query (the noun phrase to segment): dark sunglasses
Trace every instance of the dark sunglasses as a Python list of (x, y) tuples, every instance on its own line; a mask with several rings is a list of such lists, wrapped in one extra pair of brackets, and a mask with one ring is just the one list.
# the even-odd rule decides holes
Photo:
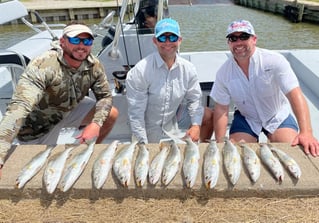
[(93, 43), (93, 39), (91, 38), (87, 38), (71, 37), (67, 37), (69, 42), (72, 44), (77, 45), (79, 45), (81, 41), (85, 46), (91, 46)]
[(177, 35), (173, 34), (169, 35), (165, 36), (167, 35), (162, 35), (158, 37), (157, 38), (158, 41), (162, 43), (166, 42), (167, 38), (169, 41), (170, 42), (176, 42), (179, 38)]
[(231, 42), (235, 42), (239, 39), (242, 41), (248, 40), (249, 39), (251, 35), (246, 33), (243, 33), (238, 36), (234, 35), (232, 35), (228, 36), (228, 40)]

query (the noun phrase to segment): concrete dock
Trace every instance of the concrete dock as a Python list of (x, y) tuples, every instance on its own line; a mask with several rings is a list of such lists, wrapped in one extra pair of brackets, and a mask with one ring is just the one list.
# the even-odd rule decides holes
[[(109, 12), (114, 11), (118, 12), (122, 4), (122, 0), (116, 1), (108, 1), (104, 2), (98, 1), (89, 1), (73, 0), (67, 1), (59, 0), (55, 1), (43, 0), (32, 0), (23, 2), (29, 13), (29, 17), (28, 19), (34, 23), (38, 22), (36, 16), (31, 11), (36, 11), (44, 18), (46, 22), (55, 22), (62, 21), (79, 20), (100, 18), (104, 18)], [(131, 4), (129, 3), (128, 10), (131, 10)]]
[(270, 0), (266, 1), (254, 0), (233, 0), (234, 3), (243, 6), (260, 10), (277, 14), (281, 14), (292, 22), (303, 22), (319, 23), (319, 3), (314, 1), (286, 0)]
[[(47, 193), (42, 181), (43, 174), (45, 166), (21, 189), (17, 189), (15, 186), (16, 179), (23, 167), (39, 152), (45, 150), (46, 145), (26, 145), (14, 147), (3, 168), (3, 173), (0, 182), (0, 199), (16, 199), (31, 198), (52, 199), (55, 197), (66, 197), (96, 199), (105, 198), (124, 198), (129, 197), (144, 198), (171, 198), (204, 197), (210, 198), (215, 197), (279, 197), (302, 196), (314, 196), (319, 194), (319, 159), (311, 156), (306, 156), (299, 147), (290, 147), (289, 145), (280, 143), (273, 145), (287, 153), (299, 164), (302, 172), (300, 179), (296, 180), (285, 170), (284, 180), (280, 183), (276, 181), (266, 167), (262, 164), (260, 177), (256, 183), (252, 185), (247, 172), (243, 164), (239, 180), (235, 186), (232, 186), (227, 179), (223, 165), (223, 161), (220, 162), (221, 167), (218, 181), (216, 187), (208, 190), (204, 187), (202, 173), (203, 155), (208, 144), (206, 143), (199, 144), (201, 156), (199, 169), (196, 183), (192, 189), (185, 188), (182, 173), (182, 162), (177, 174), (171, 183), (166, 188), (159, 182), (154, 186), (147, 182), (142, 188), (135, 186), (133, 169), (131, 175), (131, 179), (127, 188), (123, 188), (119, 183), (111, 170), (105, 183), (102, 189), (98, 190), (93, 187), (91, 176), (93, 164), (101, 150), (105, 149), (109, 145), (103, 144), (99, 144), (95, 145), (94, 152), (90, 160), (83, 173), (70, 190), (64, 193), (58, 188), (52, 195)], [(150, 160), (159, 152), (159, 144), (149, 144)], [(72, 154), (67, 163), (71, 160), (74, 155), (87, 148), (82, 144), (73, 149)], [(65, 145), (58, 145), (52, 152), (49, 159), (55, 154), (64, 150)], [(259, 148), (259, 144), (247, 144), (256, 151), (258, 155)], [(179, 144), (183, 157), (185, 145)], [(120, 144), (117, 151), (118, 153), (126, 144)], [(136, 148), (132, 165), (134, 165), (135, 159), (138, 150)], [(218, 144), (220, 151), (222, 151), (223, 144)], [(237, 145), (238, 150), (241, 152), (241, 148)]]

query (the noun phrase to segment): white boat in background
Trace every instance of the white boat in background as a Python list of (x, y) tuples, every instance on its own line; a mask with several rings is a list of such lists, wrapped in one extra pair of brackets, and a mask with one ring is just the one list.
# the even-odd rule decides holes
[[(112, 89), (114, 106), (118, 108), (120, 112), (119, 117), (113, 129), (105, 141), (107, 144), (115, 139), (125, 142), (131, 141), (131, 135), (129, 123), (127, 115), (127, 105), (125, 93), (125, 79), (127, 71), (132, 67), (141, 59), (156, 50), (152, 42), (153, 35), (152, 30), (143, 27), (144, 10), (153, 10), (156, 15), (160, 18), (169, 17), (168, 0), (137, 0), (134, 9), (134, 19), (130, 21), (124, 22), (128, 4), (128, 0), (123, 0), (117, 23), (113, 24), (113, 17), (116, 13), (112, 12), (103, 19), (100, 24), (94, 26), (93, 29), (96, 35), (103, 36), (101, 44), (102, 48), (97, 56), (106, 68), (108, 80)], [(41, 28), (30, 23), (24, 18), (28, 13), (23, 4), (16, 0), (8, 2), (0, 3), (0, 25), (12, 20), (21, 19), (28, 26), (36, 31), (35, 35), (20, 42), (15, 45), (5, 49), (0, 49), (0, 119), (4, 112), (14, 90), (19, 76), (23, 71), (28, 62), (43, 52), (51, 48), (52, 44), (61, 36), (63, 25), (48, 26), (42, 19)], [(319, 130), (318, 126), (319, 118), (319, 89), (317, 85), (319, 82), (319, 50), (315, 50), (294, 49), (278, 51), (287, 58), (299, 79), (301, 87), (306, 97), (310, 110), (313, 129), (315, 137), (319, 140)], [(192, 62), (196, 66), (203, 93), (203, 105), (212, 107), (214, 103), (210, 98), (209, 94), (215, 78), (216, 72), (221, 65), (231, 54), (227, 51), (207, 51), (203, 52), (179, 52), (182, 56)], [(66, 128), (61, 133), (58, 142), (59, 144), (74, 143), (73, 135), (77, 134), (77, 130), (72, 128)], [(266, 140), (262, 136), (261, 141)], [(41, 16), (37, 15), (40, 20)]]

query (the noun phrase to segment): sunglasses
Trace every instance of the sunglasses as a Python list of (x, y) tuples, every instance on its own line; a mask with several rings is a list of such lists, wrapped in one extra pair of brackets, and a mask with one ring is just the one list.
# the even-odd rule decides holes
[(87, 38), (71, 37), (67, 37), (69, 42), (72, 44), (77, 45), (79, 45), (81, 41), (85, 46), (91, 46), (93, 43), (93, 39), (91, 38)]
[(234, 35), (232, 35), (228, 36), (228, 40), (231, 42), (236, 42), (239, 38), (241, 41), (245, 41), (249, 39), (251, 35), (246, 33), (243, 33), (238, 36)]
[(169, 41), (170, 42), (176, 42), (179, 38), (177, 35), (173, 34), (169, 35), (165, 36), (167, 35), (162, 35), (158, 37), (157, 38), (158, 41), (162, 43), (166, 42), (167, 38)]

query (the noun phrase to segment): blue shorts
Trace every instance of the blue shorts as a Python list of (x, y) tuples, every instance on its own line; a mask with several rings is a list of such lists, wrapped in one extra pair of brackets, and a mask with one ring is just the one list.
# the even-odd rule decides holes
[[(229, 131), (229, 134), (235, 134), (233, 133), (243, 132), (251, 135), (258, 139), (258, 135), (255, 134), (250, 127), (246, 120), (244, 116), (242, 116), (240, 112), (237, 109), (234, 113), (234, 117)], [(290, 128), (296, 130), (298, 133), (299, 129), (298, 126), (294, 118), (290, 113), (289, 116), (282, 122), (278, 128)], [(269, 133), (266, 129), (262, 128), (262, 132), (267, 136)]]

